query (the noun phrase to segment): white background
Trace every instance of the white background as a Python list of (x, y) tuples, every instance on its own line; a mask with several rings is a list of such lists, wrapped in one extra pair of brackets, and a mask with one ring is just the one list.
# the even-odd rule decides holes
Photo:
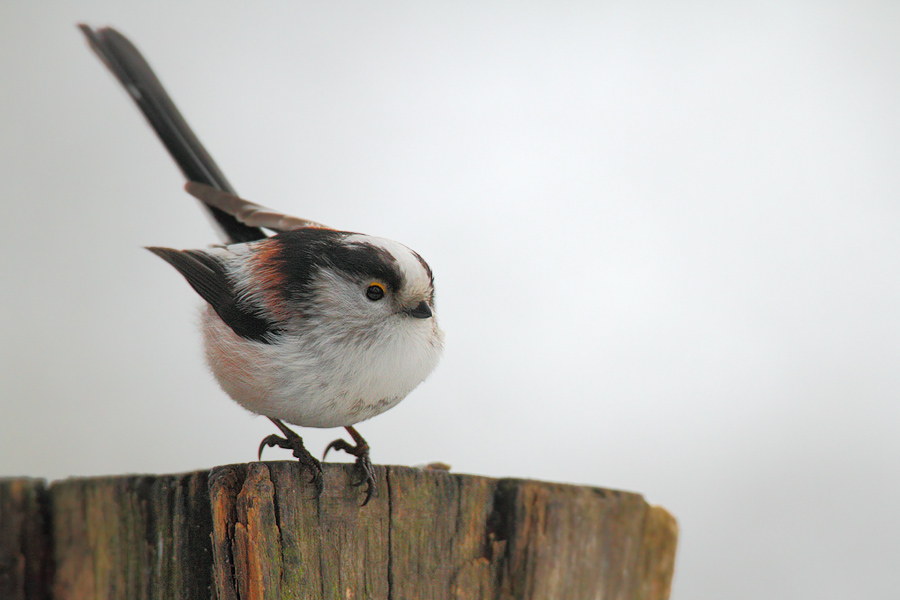
[[(676, 514), (682, 530), (673, 599), (895, 598), (900, 584), (900, 180), (900, 5), (892, 2), (776, 1), (752, 3), (663, 2), (229, 3), (0, 3), (0, 342), (0, 474), (48, 477), (193, 470), (254, 459), (257, 442), (273, 428), (231, 403), (205, 369), (195, 325), (200, 300), (177, 273), (141, 246), (201, 247), (217, 239), (196, 203), (181, 191), (182, 178), (127, 96), (87, 48), (74, 23), (113, 24), (136, 41), (237, 190), (252, 200), (339, 227), (398, 239), (426, 256), (437, 274), (439, 318), (448, 335), (445, 358), (433, 376), (397, 408), (361, 426), (378, 463), (449, 462), (457, 472), (537, 478), (638, 491)], [(308, 444), (316, 453), (340, 431), (305, 431)]]

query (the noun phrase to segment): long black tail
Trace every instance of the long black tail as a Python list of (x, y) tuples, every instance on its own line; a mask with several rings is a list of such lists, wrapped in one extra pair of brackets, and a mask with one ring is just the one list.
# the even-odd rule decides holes
[[(87, 38), (92, 49), (122, 84), (138, 106), (187, 179), (193, 181), (206, 184), (232, 194), (236, 193), (182, 116), (147, 62), (133, 44), (124, 36), (114, 29), (108, 27), (95, 30), (83, 23), (78, 26)], [(247, 242), (267, 237), (262, 229), (239, 223), (235, 218), (216, 208), (206, 206), (231, 242)]]

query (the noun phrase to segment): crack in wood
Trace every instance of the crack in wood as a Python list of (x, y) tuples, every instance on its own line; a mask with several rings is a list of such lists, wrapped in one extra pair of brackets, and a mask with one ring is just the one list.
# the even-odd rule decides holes
[(170, 476), (132, 476), (65, 480), (48, 485), (37, 479), (0, 479), (0, 597), (5, 600), (162, 599), (268, 600), (276, 598), (363, 598), (367, 599), (450, 598), (541, 599), (545, 598), (664, 599), (669, 595), (678, 533), (676, 521), (663, 509), (648, 505), (638, 494), (516, 479), (496, 479), (400, 467), (376, 467), (381, 484), (367, 507), (361, 507), (352, 464), (325, 464), (325, 490), (319, 498), (294, 461), (221, 466), (210, 471)]

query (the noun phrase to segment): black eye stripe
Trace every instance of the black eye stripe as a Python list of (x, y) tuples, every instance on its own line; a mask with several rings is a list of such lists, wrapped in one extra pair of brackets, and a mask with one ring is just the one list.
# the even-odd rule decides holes
[(385, 288), (395, 292), (399, 290), (403, 282), (395, 259), (387, 250), (365, 242), (355, 242), (335, 249), (334, 261), (332, 264), (344, 271), (354, 275), (379, 280), (385, 284)]
[(403, 280), (395, 258), (383, 248), (364, 242), (345, 243), (345, 238), (358, 234), (324, 229), (304, 228), (279, 234), (270, 239), (277, 240), (280, 261), (278, 265), (285, 274), (284, 294), (290, 297), (305, 297), (311, 293), (311, 284), (316, 274), (323, 268), (332, 268), (351, 276), (364, 284), (374, 280), (382, 283), (385, 291), (397, 292), (402, 286)]

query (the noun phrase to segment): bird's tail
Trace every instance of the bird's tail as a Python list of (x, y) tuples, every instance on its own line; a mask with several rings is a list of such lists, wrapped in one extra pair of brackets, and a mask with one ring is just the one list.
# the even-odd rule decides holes
[[(134, 45), (123, 35), (110, 27), (95, 29), (81, 23), (79, 27), (86, 37), (92, 49), (121, 83), (140, 109), (155, 132), (188, 180), (205, 184), (232, 194), (237, 194), (189, 126), (173, 102), (148, 63)], [(247, 242), (268, 237), (260, 228), (248, 226), (218, 208), (207, 206), (214, 218), (231, 242)]]

